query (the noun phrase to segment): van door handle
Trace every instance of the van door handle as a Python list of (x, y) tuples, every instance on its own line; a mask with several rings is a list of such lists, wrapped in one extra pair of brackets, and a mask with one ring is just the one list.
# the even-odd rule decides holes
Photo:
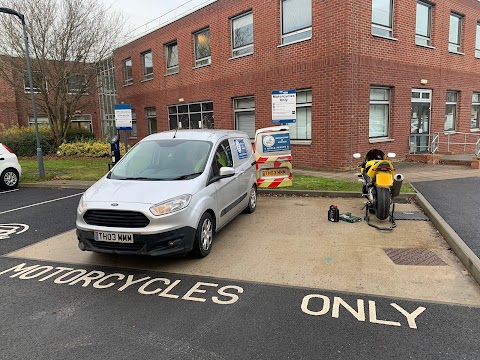
[(5, 160), (5, 158), (0, 158), (0, 160)]

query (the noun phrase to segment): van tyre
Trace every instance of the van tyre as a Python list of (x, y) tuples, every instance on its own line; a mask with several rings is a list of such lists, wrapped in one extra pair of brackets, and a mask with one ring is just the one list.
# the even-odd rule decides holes
[(252, 213), (256, 210), (257, 202), (257, 198), (258, 192), (257, 194), (257, 189), (256, 185), (253, 185), (250, 191), (249, 195), (249, 199), (248, 204), (245, 210), (245, 212), (250, 214)]
[(389, 215), (391, 200), (390, 190), (388, 188), (378, 187), (377, 185), (376, 190), (376, 202), (375, 211), (376, 217), (380, 220), (386, 220)]
[(213, 222), (212, 217), (209, 213), (204, 213), (201, 218), (196, 232), (192, 252), (191, 250), (191, 255), (197, 258), (202, 258), (207, 256), (210, 252), (212, 246), (214, 231), (214, 226)]
[(4, 170), (1, 175), (0, 178), (0, 185), (2, 188), (13, 189), (17, 187), (18, 187), (19, 181), (19, 174), (16, 169), (11, 168), (7, 168), (9, 169)]

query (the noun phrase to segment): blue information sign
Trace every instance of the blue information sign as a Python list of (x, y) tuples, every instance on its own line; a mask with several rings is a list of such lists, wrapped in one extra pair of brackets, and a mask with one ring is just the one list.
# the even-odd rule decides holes
[(288, 132), (286, 133), (267, 135), (262, 136), (262, 145), (264, 153), (270, 152), (285, 151), (290, 150), (290, 137)]

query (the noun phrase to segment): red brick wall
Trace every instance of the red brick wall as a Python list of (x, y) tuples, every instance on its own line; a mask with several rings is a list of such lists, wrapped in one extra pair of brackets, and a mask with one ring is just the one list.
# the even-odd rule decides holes
[(15, 97), (15, 93), (12, 87), (4, 80), (0, 77), (0, 127), (5, 126), (6, 128), (18, 125), (17, 106)]
[[(431, 121), (433, 131), (443, 131), (446, 89), (461, 91), (457, 118), (459, 131), (469, 131), (472, 90), (480, 90), (479, 59), (474, 58), (476, 23), (480, 18), (480, 3), (472, 0), (436, 1), (433, 14), (433, 49), (415, 46), (415, 18), (416, 0), (395, 1), (394, 36), (397, 41), (371, 36), (371, 1), (312, 1), (312, 20), (313, 34), (311, 40), (280, 47), (280, 0), (220, 0), (116, 50), (114, 56), (119, 101), (132, 104), (137, 116), (138, 139), (144, 137), (148, 132), (144, 111), (146, 107), (156, 107), (159, 131), (168, 129), (167, 105), (178, 104), (180, 97), (187, 102), (214, 100), (215, 128), (234, 128), (232, 97), (255, 95), (256, 128), (271, 126), (271, 90), (311, 88), (313, 96), (312, 109), (312, 145), (292, 145), (295, 166), (322, 168), (349, 168), (356, 164), (351, 154), (358, 151), (363, 152), (372, 147), (378, 147), (386, 151), (395, 151), (402, 157), (409, 152), (408, 141), (410, 130), (410, 101), (412, 88), (426, 87), (433, 90)], [(392, 86), (390, 142), (370, 144), (368, 136), (369, 118), (369, 91), (371, 85)], [(254, 54), (243, 58), (231, 59), (230, 22), (228, 18), (253, 8), (254, 24)], [(194, 69), (192, 32), (210, 26), (212, 61), (210, 66)], [(465, 15), (463, 26), (463, 55), (448, 53), (449, 14), (452, 9)], [(165, 76), (164, 44), (176, 39), (179, 47), (179, 74)], [(142, 82), (141, 52), (152, 48), (154, 67), (154, 80)], [(122, 59), (132, 57), (134, 83), (123, 87)], [(420, 78), (429, 80), (426, 86), (420, 85)]]

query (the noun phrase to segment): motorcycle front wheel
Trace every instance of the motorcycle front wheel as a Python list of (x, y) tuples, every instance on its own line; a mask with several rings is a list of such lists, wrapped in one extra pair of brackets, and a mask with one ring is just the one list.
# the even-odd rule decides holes
[(387, 188), (379, 187), (377, 186), (375, 190), (376, 190), (376, 196), (375, 213), (376, 217), (380, 220), (386, 220), (389, 215), (390, 208), (391, 202), (391, 197), (390, 190)]

